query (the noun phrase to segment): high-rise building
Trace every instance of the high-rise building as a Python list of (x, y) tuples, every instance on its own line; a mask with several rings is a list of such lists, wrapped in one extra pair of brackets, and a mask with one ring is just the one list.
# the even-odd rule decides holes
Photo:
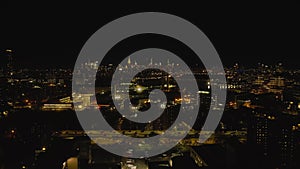
[(6, 52), (8, 59), (7, 68), (10, 72), (13, 68), (13, 58), (12, 53), (13, 51), (9, 49), (7, 49)]
[(251, 112), (248, 123), (248, 136), (247, 141), (248, 139), (248, 144), (255, 145), (259, 146), (261, 148), (263, 155), (267, 156), (270, 152), (270, 147), (269, 147), (272, 141), (273, 141), (271, 132), (274, 127), (274, 125), (275, 117), (271, 115), (262, 109), (256, 109)]
[(299, 156), (299, 145), (300, 131), (299, 129), (300, 125), (296, 123), (299, 123), (298, 118), (299, 117), (294, 115), (283, 113), (281, 115), (276, 122), (277, 130), (277, 132), (275, 131), (277, 135), (278, 140), (276, 140), (278, 144), (279, 155), (279, 167), (284, 168), (295, 167), (300, 164), (298, 163), (297, 165), (297, 161), (296, 157)]
[(297, 164), (295, 158), (299, 152), (299, 138), (300, 134), (299, 127), (297, 123), (297, 116), (289, 114), (283, 113), (271, 113), (267, 110), (262, 108), (263, 109), (254, 109), (250, 115), (248, 125), (248, 135), (247, 139), (248, 141), (248, 145), (260, 150), (258, 156), (261, 155), (262, 159), (260, 160), (267, 160), (269, 164), (273, 164), (272, 167), (283, 168), (295, 167)]
[(13, 73), (13, 57), (12, 55), (13, 51), (9, 49), (8, 49), (3, 52), (3, 54), (1, 51), (0, 68), (0, 110), (0, 118), (8, 115), (10, 107), (9, 106), (7, 103), (11, 96), (11, 93), (12, 89), (10, 85), (8, 85), (8, 80), (6, 79), (10, 77), (11, 80)]
[(1, 56), (1, 68), (3, 71), (4, 75), (9, 77), (10, 76), (12, 75), (13, 71), (13, 51), (11, 49), (7, 49), (3, 52), (3, 56)]

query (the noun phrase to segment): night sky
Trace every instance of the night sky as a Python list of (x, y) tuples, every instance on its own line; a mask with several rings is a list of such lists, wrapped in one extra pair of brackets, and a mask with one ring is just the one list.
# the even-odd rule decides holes
[(14, 56), (18, 67), (68, 67), (72, 68), (79, 52), (87, 39), (102, 26), (112, 20), (128, 14), (146, 11), (156, 11), (170, 13), (184, 18), (198, 26), (208, 37), (214, 45), (225, 65), (230, 66), (237, 62), (246, 66), (254, 66), (259, 62), (270, 64), (281, 62), (287, 67), (299, 68), (299, 25), (298, 27), (300, 13), (296, 5), (268, 4), (264, 5), (260, 4), (245, 4), (235, 8), (236, 4), (219, 4), (219, 6), (202, 4), (171, 4), (149, 3), (128, 4), (115, 2), (114, 4), (70, 3), (30, 3), (26, 1), (22, 3), (15, 3), (1, 2), (0, 9), (0, 48), (2, 51), (8, 48), (15, 50)]

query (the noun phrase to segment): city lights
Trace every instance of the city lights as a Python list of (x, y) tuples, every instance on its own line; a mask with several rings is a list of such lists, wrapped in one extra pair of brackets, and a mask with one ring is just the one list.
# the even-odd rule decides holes
[[(265, 6), (261, 4), (232, 5), (232, 10), (224, 6), (208, 5), (188, 2), (161, 4), (151, 2), (139, 4), (127, 1), (112, 4), (64, 2), (41, 4), (29, 1), (20, 2), (2, 1), (0, 8), (1, 25), (0, 58), (0, 169), (126, 169), (265, 169), (300, 169), (300, 103), (299, 32), (299, 5), (289, 3), (269, 3)], [(185, 24), (193, 25), (190, 30), (185, 28)], [(136, 22), (127, 18), (137, 18)]]
[(142, 86), (136, 86), (136, 90), (138, 93), (142, 93), (144, 89)]

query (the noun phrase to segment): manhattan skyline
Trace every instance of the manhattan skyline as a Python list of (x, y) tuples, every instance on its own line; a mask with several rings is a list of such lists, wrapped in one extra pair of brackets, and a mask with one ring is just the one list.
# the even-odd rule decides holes
[(288, 67), (299, 68), (297, 63), (299, 54), (295, 43), (299, 37), (299, 27), (296, 22), (298, 10), (291, 6), (273, 6), (255, 5), (243, 6), (239, 8), (230, 8), (222, 9), (211, 6), (187, 4), (182, 6), (176, 4), (172, 5), (166, 4), (155, 5), (127, 4), (122, 7), (115, 5), (109, 5), (105, 4), (98, 6), (92, 4), (68, 3), (49, 3), (44, 5), (32, 3), (18, 3), (8, 2), (1, 7), (0, 18), (3, 25), (0, 29), (0, 37), (1, 35), (0, 47), (1, 51), (8, 49), (13, 49), (17, 67), (67, 67), (72, 68), (81, 49), (90, 36), (108, 22), (119, 17), (130, 14), (145, 11), (155, 11), (173, 14), (181, 17), (191, 22), (200, 28), (210, 40), (216, 49), (225, 67), (229, 67), (237, 63), (249, 67), (254, 67), (257, 63), (274, 64), (281, 62)]

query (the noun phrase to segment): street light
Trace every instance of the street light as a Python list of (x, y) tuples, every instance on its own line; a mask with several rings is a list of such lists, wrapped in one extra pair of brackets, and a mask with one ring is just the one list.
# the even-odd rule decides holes
[(141, 86), (136, 86), (136, 91), (139, 93), (143, 92), (143, 87)]

